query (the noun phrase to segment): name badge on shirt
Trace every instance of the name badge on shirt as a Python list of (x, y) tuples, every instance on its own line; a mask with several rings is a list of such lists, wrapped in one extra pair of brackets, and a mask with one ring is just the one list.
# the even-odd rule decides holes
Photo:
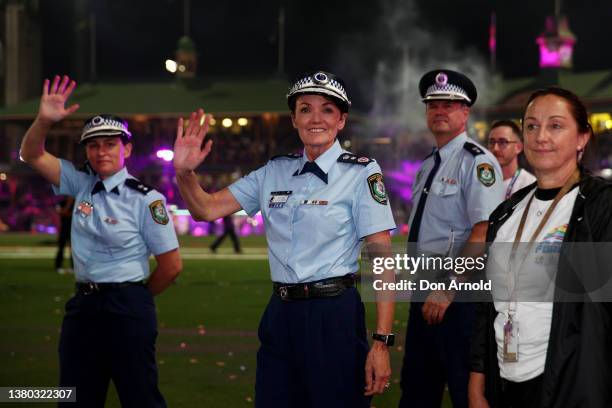
[(289, 197), (292, 193), (292, 191), (273, 191), (272, 193), (271, 191), (271, 196), (269, 202), (269, 208), (282, 208), (287, 201)]
[(86, 201), (82, 201), (77, 207), (78, 214), (85, 218), (86, 217), (87, 217), (92, 214), (93, 209), (93, 205), (90, 203)]
[(321, 206), (328, 205), (328, 201), (324, 200), (303, 200), (299, 202), (302, 205), (317, 205)]
[(118, 220), (110, 217), (106, 217), (104, 220), (104, 222), (111, 225), (115, 225), (118, 224)]

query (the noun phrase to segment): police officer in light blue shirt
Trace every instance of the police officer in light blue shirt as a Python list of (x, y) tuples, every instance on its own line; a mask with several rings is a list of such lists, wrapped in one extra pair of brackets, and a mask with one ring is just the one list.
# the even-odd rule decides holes
[[(75, 197), (71, 234), (77, 294), (67, 302), (60, 340), (60, 386), (76, 387), (77, 407), (104, 407), (109, 381), (113, 380), (123, 407), (165, 407), (165, 401), (157, 386), (157, 370), (155, 361), (156, 315), (153, 297), (168, 288), (182, 268), (175, 231), (165, 207), (164, 197), (129, 174), (124, 165), (132, 150), (131, 135), (124, 120), (112, 115), (98, 115), (86, 121), (81, 138), (89, 164), (82, 170), (78, 170), (69, 162), (57, 158), (45, 150), (45, 138), (52, 124), (61, 120), (78, 109), (78, 104), (65, 108), (65, 103), (77, 84), (66, 76), (62, 78), (56, 76), (51, 84), (45, 81), (38, 115), (25, 136), (21, 148), (21, 158), (52, 183), (56, 193)], [(157, 266), (152, 274), (149, 269), (149, 256), (155, 255)]]
[(304, 154), (278, 156), (229, 187), (213, 194), (206, 193), (199, 186), (194, 170), (210, 152), (212, 141), (202, 144), (208, 127), (208, 116), (202, 126), (203, 111), (192, 113), (188, 127), (184, 132), (182, 119), (179, 123), (174, 162), (181, 193), (195, 219), (213, 220), (242, 209), (251, 215), (261, 211), (264, 221), (269, 250), (269, 259), (274, 292), (262, 318), (259, 329), (260, 347), (257, 358), (256, 407), (368, 407), (371, 395), (383, 392), (390, 376), (389, 347), (393, 342), (392, 327), (393, 301), (377, 301), (378, 315), (374, 346), (368, 351), (363, 306), (354, 282), (354, 275), (358, 268), (357, 261), (362, 243), (390, 248), (389, 231), (395, 227), (380, 168), (374, 160), (343, 151), (335, 136), (345, 125), (350, 103), (341, 80), (329, 73), (319, 71), (305, 76), (295, 83), (288, 94), (292, 120), (304, 145)]
[[(501, 169), (495, 157), (482, 146), (468, 138), (466, 130), (470, 109), (477, 97), (476, 87), (468, 77), (455, 71), (441, 69), (428, 72), (420, 79), (419, 88), (426, 110), (427, 125), (437, 141), (435, 149), (424, 161), (417, 174), (413, 189), (413, 208), (410, 216), (408, 246), (409, 252), (434, 256), (466, 256), (469, 249), (465, 243), (484, 243), (489, 215), (504, 198), (504, 189)], [(401, 379), (402, 395), (399, 407), (440, 407), (445, 383), (448, 387), (453, 407), (468, 407), (467, 390), (469, 372), (468, 351), (474, 313), (474, 304), (454, 301), (456, 294), (449, 291), (434, 291), (418, 295), (425, 298), (411, 302)]]
[[(458, 255), (464, 244), (468, 241), (474, 225), (486, 220), (497, 204), (501, 202), (500, 195), (503, 185), (499, 177), (501, 170), (498, 162), (492, 154), (479, 144), (468, 137), (466, 132), (462, 132), (443, 146), (434, 150), (424, 161), (418, 172), (413, 186), (415, 210), (411, 212), (409, 225), (413, 225), (421, 197), (427, 194), (425, 210), (422, 215), (418, 237), (414, 238), (419, 253), (434, 254), (447, 254)], [(437, 154), (440, 158), (440, 165), (429, 187), (425, 186), (429, 174), (435, 166)], [(415, 228), (412, 237), (417, 233)]]

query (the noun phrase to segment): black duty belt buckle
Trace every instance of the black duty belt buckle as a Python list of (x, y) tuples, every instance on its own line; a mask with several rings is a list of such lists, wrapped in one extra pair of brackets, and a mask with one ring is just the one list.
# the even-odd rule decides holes
[(288, 299), (288, 288), (285, 286), (283, 286), (279, 288), (279, 294), (282, 300), (287, 301)]
[(89, 295), (97, 291), (99, 291), (99, 286), (94, 282), (87, 282), (86, 284), (81, 287), (81, 292), (85, 295)]

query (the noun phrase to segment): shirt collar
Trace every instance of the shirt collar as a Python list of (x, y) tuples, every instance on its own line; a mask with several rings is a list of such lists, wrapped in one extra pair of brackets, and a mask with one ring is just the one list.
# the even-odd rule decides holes
[(445, 145), (442, 148), (438, 149), (441, 157), (441, 161), (444, 161), (450, 157), (457, 149), (461, 149), (465, 143), (468, 139), (467, 132), (463, 132), (458, 135), (451, 140)]
[[(329, 174), (329, 171), (338, 158), (343, 152), (343, 151), (337, 138), (332, 146), (317, 158), (315, 162), (324, 173)], [(304, 150), (299, 170), (301, 170), (306, 162), (309, 161), (305, 150)]]
[[(119, 188), (118, 186), (124, 182), (128, 177), (127, 167), (126, 169), (125, 165), (121, 170), (109, 177), (103, 180), (102, 181), (104, 185), (106, 191), (109, 192), (116, 187)], [(97, 179), (100, 180), (98, 175)]]

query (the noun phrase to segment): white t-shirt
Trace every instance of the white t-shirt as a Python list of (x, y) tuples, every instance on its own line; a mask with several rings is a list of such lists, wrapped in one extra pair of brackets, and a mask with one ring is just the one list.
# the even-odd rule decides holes
[[(526, 170), (521, 168), (517, 170), (518, 176), (516, 173), (514, 176), (504, 180), (504, 185), (506, 194), (506, 198), (508, 198), (517, 191), (524, 187), (529, 185), (536, 181), (536, 177)], [(509, 192), (508, 189), (512, 181), (516, 176), (516, 181), (512, 185)]]
[[(549, 339), (553, 306), (552, 299), (560, 249), (578, 192), (578, 188), (573, 188), (559, 202), (547, 222), (538, 235), (530, 251), (526, 253), (529, 241), (553, 200), (540, 200), (534, 197), (529, 210), (515, 259), (514, 267), (510, 267), (510, 254), (517, 230), (527, 204), (535, 191), (528, 194), (518, 205), (510, 217), (499, 230), (490, 251), (487, 266), (487, 273), (492, 282), (495, 309), (498, 313), (494, 323), (498, 360), (501, 377), (514, 382), (523, 382), (534, 378), (543, 373)], [(503, 362), (503, 327), (507, 320), (509, 308), (511, 304), (508, 300), (516, 300), (514, 307), (513, 323), (518, 325), (519, 335), (518, 362)], [(515, 288), (516, 297), (511, 297), (509, 288)]]

